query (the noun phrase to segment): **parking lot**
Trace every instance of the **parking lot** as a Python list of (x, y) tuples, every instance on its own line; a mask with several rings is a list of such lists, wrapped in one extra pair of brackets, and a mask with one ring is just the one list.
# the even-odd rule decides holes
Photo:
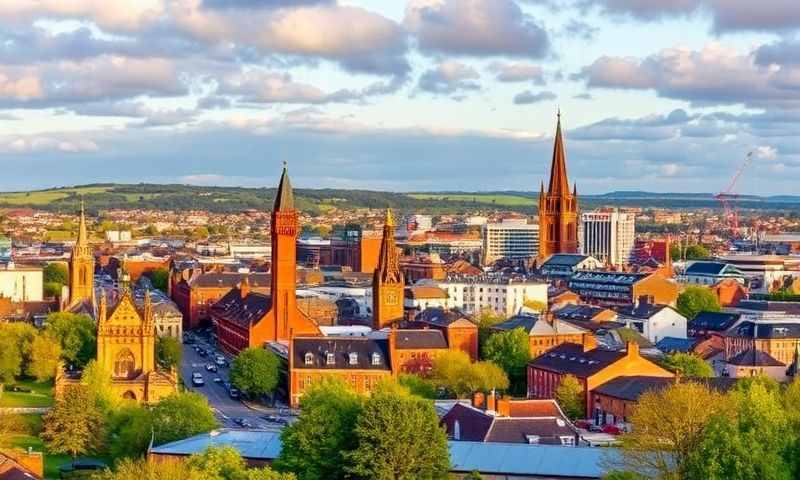
[[(222, 426), (227, 427), (279, 430), (292, 419), (284, 409), (274, 409), (260, 408), (256, 410), (250, 408), (236, 398), (232, 398), (226, 385), (229, 381), (230, 366), (219, 366), (215, 365), (215, 356), (223, 354), (212, 345), (211, 339), (207, 336), (191, 333), (187, 334), (194, 340), (194, 344), (184, 344), (181, 368), (181, 376), (186, 389), (204, 395), (215, 412)], [(201, 374), (204, 386), (193, 386), (193, 375), (197, 373)], [(206, 369), (207, 365), (214, 365), (218, 371), (214, 372)], [(197, 352), (197, 346), (205, 352), (204, 356)], [(232, 359), (226, 356), (226, 363), (230, 363)]]

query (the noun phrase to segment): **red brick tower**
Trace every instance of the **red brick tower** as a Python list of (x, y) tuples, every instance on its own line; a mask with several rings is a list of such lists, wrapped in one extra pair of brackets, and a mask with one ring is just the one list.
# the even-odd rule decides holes
[(373, 274), (373, 329), (380, 329), (394, 322), (403, 318), (404, 312), (403, 304), (404, 292), (404, 281), (399, 266), (399, 257), (394, 239), (395, 231), (394, 221), (390, 210), (387, 210), (378, 265)]
[(539, 199), (539, 258), (543, 260), (553, 254), (560, 253), (577, 253), (578, 249), (577, 233), (578, 229), (578, 203), (576, 185), (570, 194), (566, 167), (565, 150), (561, 129), (559, 111), (556, 131), (549, 185), (546, 193), (542, 183)]

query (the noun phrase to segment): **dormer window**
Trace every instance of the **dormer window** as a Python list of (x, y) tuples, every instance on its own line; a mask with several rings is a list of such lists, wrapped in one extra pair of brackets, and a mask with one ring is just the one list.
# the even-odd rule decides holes
[(349, 355), (349, 364), (352, 365), (356, 365), (358, 362), (358, 354), (355, 352), (350, 352)]
[(312, 365), (313, 363), (313, 355), (311, 352), (307, 352), (304, 357), (304, 361), (306, 365)]
[(326, 364), (329, 365), (334, 365), (335, 363), (335, 357), (333, 353), (326, 353)]
[(377, 352), (372, 354), (372, 365), (375, 366), (379, 366), (381, 362), (381, 355)]

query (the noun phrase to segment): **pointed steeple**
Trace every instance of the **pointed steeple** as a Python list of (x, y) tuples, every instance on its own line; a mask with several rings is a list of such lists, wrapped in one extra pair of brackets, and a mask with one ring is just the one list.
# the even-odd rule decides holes
[(400, 277), (399, 259), (396, 249), (394, 235), (395, 237), (394, 220), (390, 209), (387, 209), (382, 241), (378, 265), (376, 270), (380, 280), (389, 283), (395, 283), (399, 281)]
[(289, 178), (287, 164), (285, 161), (283, 170), (275, 197), (273, 209), (275, 211), (289, 211), (294, 210), (294, 200), (292, 187)]
[(553, 195), (569, 195), (569, 190), (567, 172), (566, 167), (565, 150), (561, 128), (561, 124), (560, 119), (561, 115), (559, 110), (557, 117), (557, 127), (555, 136), (552, 160), (550, 181), (549, 183), (548, 194)]
[(391, 211), (392, 210), (387, 208), (386, 212), (385, 223), (386, 226), (390, 226), (394, 227), (395, 225), (393, 216)]
[(76, 243), (76, 247), (85, 247), (88, 243), (88, 239), (86, 223), (85, 216), (85, 207), (84, 202), (85, 201), (81, 200), (81, 207), (79, 223), (79, 229), (77, 238)]

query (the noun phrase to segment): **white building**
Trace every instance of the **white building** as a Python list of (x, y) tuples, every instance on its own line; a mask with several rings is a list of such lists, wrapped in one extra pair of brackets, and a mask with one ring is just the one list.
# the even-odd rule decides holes
[(682, 274), (677, 276), (678, 282), (693, 285), (709, 286), (714, 285), (723, 280), (729, 279), (733, 279), (743, 284), (746, 284), (745, 276), (739, 269), (727, 263), (712, 261), (693, 261), (687, 266)]
[(538, 256), (539, 240), (539, 224), (529, 224), (526, 219), (506, 219), (499, 223), (484, 224), (482, 231), (482, 252), (484, 265), (488, 265), (499, 259), (507, 259), (514, 260), (530, 258)]
[(622, 213), (617, 210), (611, 211), (597, 211), (583, 213), (581, 217), (582, 231), (581, 250), (585, 255), (589, 255), (605, 263), (621, 267), (628, 262), (633, 251), (635, 236), (635, 218), (633, 214)]
[(415, 228), (414, 229), (415, 231), (426, 232), (433, 229), (432, 216), (416, 214), (412, 215), (408, 218), (408, 224), (413, 224)]
[(450, 280), (445, 282), (437, 282), (436, 285), (447, 293), (447, 308), (457, 308), (468, 314), (478, 314), (487, 309), (499, 314), (510, 316), (515, 315), (523, 306), (526, 301), (535, 301), (544, 305), (548, 303), (548, 284), (537, 282), (498, 281), (492, 280), (463, 282)]
[(115, 243), (122, 242), (128, 242), (132, 241), (132, 236), (131, 231), (127, 230), (110, 230), (105, 232), (105, 239), (109, 242)]
[(271, 256), (271, 245), (264, 243), (228, 243), (228, 254), (237, 259), (250, 259), (267, 258)]
[(43, 272), (41, 268), (35, 267), (19, 267), (10, 262), (5, 266), (0, 266), (0, 296), (10, 298), (12, 302), (43, 301)]
[(793, 283), (795, 279), (800, 277), (800, 257), (780, 255), (759, 255), (738, 254), (718, 257), (720, 262), (733, 266), (743, 275), (748, 282), (750, 293), (765, 294), (778, 290)]
[(670, 306), (642, 303), (634, 306), (618, 310), (617, 322), (624, 323), (630, 328), (636, 329), (647, 339), (654, 344), (666, 337), (678, 338), (683, 339), (687, 338), (687, 319)]

